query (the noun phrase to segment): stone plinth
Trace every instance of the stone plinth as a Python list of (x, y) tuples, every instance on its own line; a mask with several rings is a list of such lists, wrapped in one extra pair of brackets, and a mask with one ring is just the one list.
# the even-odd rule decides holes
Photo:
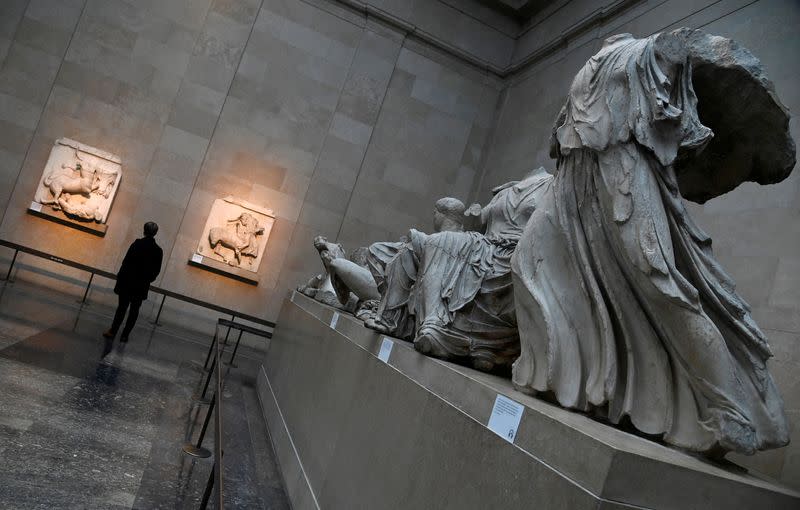
[[(408, 343), (395, 339), (387, 363), (378, 358), (385, 339), (348, 315), (340, 315), (332, 322), (334, 310), (295, 292), (284, 304), (258, 380), (259, 394), (293, 508), (500, 508), (605, 509), (641, 508), (664, 509), (787, 509), (800, 507), (800, 494), (754, 476), (737, 467), (717, 465), (627, 433), (515, 391), (508, 380), (420, 355)], [(504, 395), (525, 406), (513, 444), (486, 428), (497, 395)]]
[(188, 264), (218, 274), (256, 286), (259, 282), (259, 278), (258, 274), (218, 261), (209, 257), (205, 257), (194, 253), (189, 259)]
[(48, 207), (42, 207), (42, 205), (36, 202), (32, 202), (30, 207), (27, 210), (29, 214), (80, 230), (100, 237), (104, 237), (108, 229), (107, 224), (92, 222), (87, 222), (74, 219), (69, 217), (62, 210), (54, 210)]

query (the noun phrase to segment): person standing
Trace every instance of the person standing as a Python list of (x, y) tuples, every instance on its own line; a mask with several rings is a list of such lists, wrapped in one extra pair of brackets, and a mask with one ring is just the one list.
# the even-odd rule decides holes
[(141, 304), (147, 297), (150, 284), (154, 281), (160, 272), (163, 253), (154, 238), (158, 230), (158, 225), (153, 222), (144, 223), (144, 237), (136, 240), (132, 243), (128, 250), (117, 275), (117, 281), (114, 290), (119, 299), (118, 304), (111, 328), (102, 334), (107, 338), (114, 338), (125, 316), (126, 311), (130, 308), (126, 322), (120, 338), (120, 342), (127, 342), (138, 316)]

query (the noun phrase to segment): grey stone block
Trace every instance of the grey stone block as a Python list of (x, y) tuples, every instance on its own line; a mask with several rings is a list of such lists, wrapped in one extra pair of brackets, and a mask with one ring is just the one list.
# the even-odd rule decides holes
[(348, 73), (348, 68), (322, 58), (314, 57), (308, 57), (297, 63), (297, 71), (302, 75), (312, 79), (320, 83), (335, 89), (341, 89)]
[(77, 23), (86, 0), (30, 0), (25, 12), (25, 16), (41, 22), (45, 24), (71, 31)]
[(23, 16), (28, 4), (28, 0), (8, 0), (0, 3), (0, 38), (6, 39), (10, 39), (16, 31), (18, 24)]
[(178, 48), (174, 48), (162, 43), (145, 38), (139, 37), (136, 41), (132, 51), (132, 57), (137, 60), (151, 65), (157, 70), (170, 73), (177, 75), (183, 75), (189, 64), (190, 56), (189, 52)]
[(258, 13), (259, 6), (262, 2), (259, 0), (215, 0), (212, 4), (211, 11), (231, 19), (239, 23), (252, 25), (254, 22)]
[(159, 146), (177, 154), (188, 157), (198, 162), (203, 159), (209, 140), (205, 138), (180, 129), (173, 126), (165, 126)]
[(34, 76), (16, 69), (12, 66), (6, 66), (0, 73), (0, 92), (12, 94), (22, 100), (35, 104), (44, 104), (47, 100), (52, 82), (45, 77), (41, 76)]
[(76, 94), (85, 95), (98, 99), (105, 102), (112, 102), (117, 95), (118, 91), (121, 86), (121, 82), (113, 77), (98, 75), (89, 68), (83, 65), (68, 61), (64, 61), (56, 79), (56, 85), (71, 91)]
[(43, 51), (48, 54), (56, 56), (60, 59), (66, 51), (69, 42), (73, 31), (56, 27), (25, 16), (19, 23), (15, 37), (16, 41), (20, 42), (30, 47)]
[(0, 66), (4, 61), (11, 46), (12, 40), (4, 38), (0, 38)]
[(185, 76), (185, 78), (193, 83), (201, 85), (222, 93), (227, 93), (228, 89), (233, 77), (234, 73), (232, 69), (222, 67), (219, 61), (212, 57), (195, 55), (191, 57)]
[(171, 111), (169, 115), (169, 125), (173, 126), (207, 139), (210, 139), (217, 121), (218, 117), (216, 113), (212, 113), (188, 106), (176, 106)]
[(58, 70), (60, 63), (60, 57), (55, 57), (45, 52), (28, 46), (17, 41), (9, 51), (5, 61), (3, 72), (7, 69), (15, 70), (48, 83), (52, 83)]
[(330, 131), (332, 135), (336, 136), (357, 146), (366, 146), (372, 132), (372, 126), (359, 122), (341, 113), (335, 113)]
[(17, 98), (8, 94), (0, 92), (0, 120), (4, 120), (31, 130), (35, 129), (41, 113), (41, 108), (40, 106)]

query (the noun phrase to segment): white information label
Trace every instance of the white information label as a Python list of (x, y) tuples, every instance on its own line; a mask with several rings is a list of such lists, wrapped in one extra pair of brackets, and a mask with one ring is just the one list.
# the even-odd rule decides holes
[(384, 337), (382, 341), (378, 356), (379, 359), (386, 363), (388, 363), (389, 358), (393, 348), (394, 342), (388, 338)]
[(330, 322), (330, 328), (335, 329), (339, 319), (339, 314), (338, 312), (334, 312)]
[(203, 261), (203, 256), (199, 254), (195, 253), (194, 253), (191, 258), (191, 261), (197, 263), (202, 263)]
[(37, 202), (31, 202), (29, 209), (30, 209), (36, 212), (41, 212), (42, 208), (42, 204)]
[(502, 395), (497, 395), (487, 427), (501, 437), (511, 443), (513, 443), (523, 414), (524, 406)]

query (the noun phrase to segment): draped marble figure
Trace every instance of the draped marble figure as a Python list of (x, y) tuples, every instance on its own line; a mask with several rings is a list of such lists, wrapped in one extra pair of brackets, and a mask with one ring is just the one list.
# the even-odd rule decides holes
[(305, 284), (298, 286), (296, 290), (305, 295), (325, 304), (354, 312), (357, 298), (350, 296), (350, 292), (341, 281), (335, 278), (331, 266), (332, 261), (339, 259), (346, 259), (346, 254), (344, 249), (340, 244), (328, 242), (324, 236), (316, 236), (313, 241), (314, 247), (318, 252), (326, 273), (315, 275)]
[[(412, 340), (416, 327), (413, 301), (409, 300), (413, 286), (416, 282), (419, 263), (418, 255), (421, 251), (423, 242), (427, 234), (412, 228), (405, 239), (399, 242), (377, 242), (368, 246), (367, 265), (373, 276), (381, 297), (372, 314), (363, 316), (366, 326), (403, 339)], [(452, 197), (438, 199), (434, 206), (434, 233), (450, 231), (457, 232), (463, 231), (464, 214), (466, 209), (462, 201)]]
[[(763, 183), (782, 181), (794, 166), (794, 146), (788, 133), (788, 115), (774, 97), (774, 90), (753, 55), (731, 41), (686, 29), (639, 39), (626, 34), (609, 38), (599, 52), (577, 73), (555, 127), (552, 152), (557, 159), (556, 177), (540, 190), (539, 204), (521, 238), (512, 261), (517, 317), (521, 336), (521, 355), (512, 368), (514, 386), (528, 393), (544, 393), (566, 407), (593, 412), (616, 424), (627, 420), (642, 433), (660, 436), (667, 443), (714, 456), (733, 451), (747, 454), (788, 444), (788, 428), (782, 402), (765, 362), (771, 355), (767, 339), (753, 320), (747, 303), (735, 292), (734, 283), (713, 256), (710, 238), (694, 224), (684, 205), (681, 192), (702, 201), (727, 191), (747, 179)], [(714, 136), (728, 143), (740, 136), (738, 146), (711, 146)], [(725, 160), (732, 150), (739, 156)]]
[[(531, 172), (521, 181), (514, 181), (493, 189), (494, 198), (483, 208), (475, 204), (466, 212), (477, 217), (480, 231), (445, 230), (429, 235), (411, 230), (405, 258), (395, 258), (390, 265), (402, 275), (388, 282), (379, 308), (378, 321), (367, 321), (366, 325), (396, 336), (413, 339), (415, 348), (424, 354), (470, 364), (483, 371), (508, 369), (519, 354), (519, 341), (511, 283), (510, 259), (529, 217), (535, 208), (535, 198), (539, 190), (552, 179), (541, 167)], [(387, 317), (387, 310), (405, 311), (412, 317)]]

